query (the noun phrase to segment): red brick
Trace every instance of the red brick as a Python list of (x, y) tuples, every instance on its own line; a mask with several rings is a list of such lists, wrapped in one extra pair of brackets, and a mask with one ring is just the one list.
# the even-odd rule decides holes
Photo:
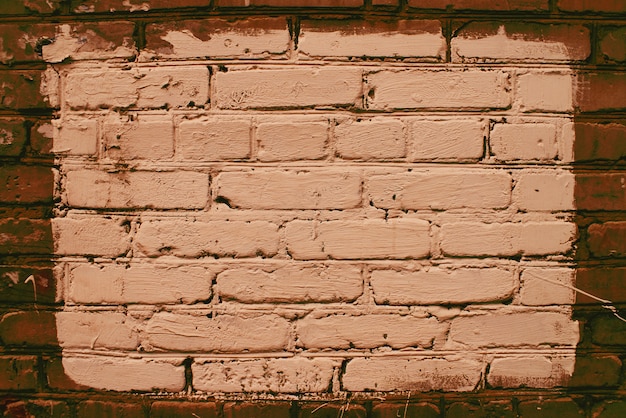
[(56, 327), (56, 320), (53, 312), (38, 310), (40, 311), (33, 311), (13, 312), (5, 314), (0, 321), (0, 339), (6, 345), (15, 346), (19, 345), (34, 346), (58, 345)]
[(564, 418), (582, 418), (586, 416), (579, 406), (570, 398), (562, 398), (560, 399), (553, 399), (534, 401), (529, 401), (520, 403), (519, 408), (520, 418), (551, 418), (555, 417)]
[(50, 254), (53, 248), (51, 224), (50, 220), (6, 219), (0, 219), (0, 254)]
[(289, 418), (291, 405), (285, 402), (272, 403), (268, 402), (260, 403), (252, 403), (244, 402), (242, 403), (228, 403), (224, 405), (224, 418)]
[(591, 335), (592, 341), (595, 345), (605, 346), (622, 346), (626, 345), (626, 323), (606, 310), (606, 314), (597, 316), (586, 325), (592, 329)]
[(77, 418), (108, 418), (112, 417), (125, 418), (145, 418), (145, 416), (142, 405), (138, 403), (134, 404), (126, 403), (107, 402), (95, 401), (85, 401), (77, 404)]
[(47, 380), (47, 385), (49, 388), (66, 391), (70, 391), (87, 390), (92, 389), (87, 386), (81, 385), (77, 383), (68, 376), (65, 373), (61, 358), (56, 357), (52, 358), (46, 359), (45, 366), (45, 373)]
[(23, 204), (28, 203), (51, 202), (52, 200), (54, 177), (51, 168), (38, 166), (5, 165), (0, 167), (0, 202), (5, 203), (19, 203)]
[(626, 158), (626, 120), (607, 120), (599, 123), (590, 123), (578, 122), (574, 124), (575, 137), (574, 150), (574, 160), (578, 162), (600, 160), (609, 160), (614, 161)]
[(620, 27), (606, 28), (600, 39), (600, 52), (605, 62), (622, 62), (626, 61), (626, 27)]
[(622, 257), (626, 256), (626, 222), (607, 222), (602, 224), (593, 224), (589, 226), (587, 241), (591, 254), (597, 257)]
[(474, 418), (489, 417), (512, 418), (517, 417), (517, 415), (513, 410), (512, 402), (506, 401), (496, 401), (494, 402), (482, 402), (478, 403), (462, 402), (457, 402), (453, 403), (447, 408), (446, 415), (447, 418)]
[(598, 387), (609, 387), (618, 385), (621, 374), (622, 367), (622, 363), (618, 356), (577, 355), (574, 372), (568, 386), (573, 387), (583, 387), (587, 386)]
[(187, 416), (201, 418), (218, 418), (218, 410), (216, 404), (212, 402), (177, 402), (157, 401), (152, 404), (150, 412), (150, 418), (159, 418), (182, 417)]
[(621, 0), (558, 0), (557, 7), (563, 11), (573, 11), (580, 12), (578, 11), (605, 12), (626, 12), (626, 3)]
[(359, 7), (363, 6), (364, 2), (363, 0), (313, 0), (309, 1), (295, 0), (216, 0), (215, 3), (217, 7), (235, 7), (258, 6), (283, 7), (305, 7), (309, 8), (320, 7), (345, 8)]
[(37, 358), (34, 356), (21, 356), (17, 357), (0, 357), (0, 390), (31, 390), (36, 388), (37, 382)]
[(55, 25), (51, 24), (2, 24), (0, 27), (0, 38), (2, 42), (0, 50), (0, 62), (7, 64), (18, 62), (31, 61), (42, 61), (41, 50), (42, 45), (53, 41), (55, 34)]
[(602, 73), (592, 73), (582, 74), (578, 76), (578, 88), (576, 100), (576, 104), (581, 112), (593, 112), (613, 110), (622, 110), (626, 109), (626, 73), (618, 73), (604, 72)]
[(56, 288), (51, 269), (44, 267), (37, 268), (29, 267), (16, 266), (14, 267), (0, 267), (0, 303), (4, 302), (13, 303), (36, 302), (40, 304), (45, 304), (54, 303)]
[(139, 12), (167, 8), (205, 7), (210, 6), (211, 0), (176, 0), (174, 3), (170, 0), (80, 0), (71, 0), (71, 10), (76, 13), (125, 12)]
[(466, 9), (496, 11), (519, 10), (548, 10), (548, 0), (408, 0), (409, 7), (416, 8), (449, 9), (461, 10)]
[[(576, 286), (581, 289), (597, 297), (615, 302), (626, 302), (626, 268), (622, 267), (597, 267), (595, 268), (583, 268), (577, 269), (576, 276)], [(576, 300), (576, 304), (592, 303), (596, 304), (600, 302), (577, 292)]]
[(40, 399), (42, 400), (32, 400), (16, 402), (8, 405), (4, 417), (11, 418), (42, 417), (49, 418), (70, 418), (71, 416), (70, 409), (66, 403), (57, 401)]
[(408, 404), (406, 403), (390, 403), (384, 402), (373, 407), (372, 414), (373, 412), (372, 418), (388, 418), (409, 417), (432, 418), (439, 418), (440, 414), (439, 409), (435, 405), (427, 403)]
[(13, 118), (0, 118), (0, 156), (15, 157), (20, 155), (24, 149), (26, 141), (26, 130), (23, 119)]
[(5, 0), (0, 3), (0, 15), (6, 15), (29, 14), (33, 13), (42, 14), (50, 14), (58, 12), (64, 0)]
[[(322, 406), (315, 404), (309, 404), (302, 406), (298, 416), (300, 418), (334, 418), (338, 417), (349, 418), (365, 418), (367, 415), (367, 411), (363, 406), (357, 405), (349, 405), (345, 402), (342, 404), (331, 404)], [(424, 418), (428, 418), (425, 415)]]
[(0, 71), (0, 109), (11, 109), (9, 110), (24, 109), (48, 108), (50, 107), (40, 90), (42, 75), (41, 71), (31, 70), (25, 70), (21, 71)]
[(582, 210), (602, 210), (613, 211), (626, 209), (626, 189), (624, 185), (626, 181), (626, 174), (615, 173), (593, 174), (582, 173), (575, 176), (576, 182), (574, 195), (577, 209)]
[(54, 129), (49, 119), (42, 119), (41, 120), (37, 120), (31, 128), (30, 133), (30, 151), (34, 154), (51, 154), (53, 145), (53, 133)]

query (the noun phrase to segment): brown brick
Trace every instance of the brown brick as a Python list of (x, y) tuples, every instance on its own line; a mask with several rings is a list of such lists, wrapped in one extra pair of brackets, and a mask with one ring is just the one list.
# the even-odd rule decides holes
[(574, 125), (575, 136), (574, 151), (574, 161), (579, 162), (601, 160), (617, 161), (626, 157), (626, 120), (608, 120), (597, 123), (576, 122)]
[(34, 154), (51, 154), (53, 145), (53, 133), (54, 129), (49, 119), (42, 119), (36, 121), (30, 130), (30, 151)]
[(170, 0), (122, 0), (71, 0), (71, 10), (75, 13), (128, 12), (139, 12), (167, 8), (205, 7), (210, 6), (211, 0), (176, 0), (174, 3)]
[(0, 71), (0, 109), (8, 109), (12, 110), (19, 109), (25, 109), (48, 108), (50, 107), (40, 90), (42, 78), (42, 72), (34, 70), (24, 70), (20, 71)]
[(284, 7), (319, 7), (348, 8), (363, 6), (364, 2), (363, 0), (321, 0), (307, 1), (307, 2), (300, 0), (215, 0), (215, 4), (219, 7), (234, 7), (257, 6)]
[(553, 399), (523, 402), (519, 406), (520, 418), (551, 418), (555, 417), (564, 418), (582, 418), (586, 416), (578, 405), (571, 398), (563, 398), (559, 399)]
[(4, 417), (11, 418), (41, 417), (42, 418), (70, 418), (71, 416), (70, 409), (66, 403), (58, 401), (40, 399), (42, 400), (32, 400), (15, 402), (8, 405), (7, 406)]
[(457, 10), (469, 9), (478, 10), (498, 11), (517, 10), (548, 10), (548, 0), (408, 0), (409, 7), (416, 8), (447, 9), (449, 8)]
[(0, 157), (6, 156), (7, 157), (15, 157), (20, 155), (25, 147), (27, 135), (26, 134), (26, 130), (23, 119), (13, 118), (0, 118)]
[(123, 418), (144, 418), (145, 416), (142, 405), (138, 403), (133, 404), (129, 403), (104, 402), (98, 401), (85, 401), (77, 404), (77, 418), (108, 418), (112, 417)]
[(37, 380), (37, 358), (34, 356), (28, 356), (10, 357), (0, 357), (0, 390), (31, 390), (36, 388)]
[(47, 386), (50, 388), (65, 391), (74, 391), (83, 390), (81, 391), (92, 389), (87, 386), (81, 385), (77, 383), (68, 376), (65, 373), (61, 357), (55, 357), (46, 359), (45, 366), (45, 373), (47, 380)]
[(7, 64), (18, 62), (38, 61), (42, 60), (41, 50), (42, 46), (51, 42), (55, 36), (55, 25), (51, 24), (2, 24), (0, 27), (0, 38), (2, 42), (0, 50), (0, 62)]
[(159, 418), (182, 417), (187, 416), (201, 418), (218, 418), (218, 412), (217, 405), (213, 402), (177, 402), (157, 401), (152, 404), (150, 412), (150, 418)]
[(568, 386), (575, 387), (586, 387), (590, 386), (595, 387), (610, 387), (618, 385), (621, 374), (622, 366), (621, 360), (616, 356), (577, 355), (574, 372)]
[(13, 203), (28, 203), (51, 202), (52, 200), (54, 177), (51, 168), (38, 166), (8, 165), (0, 166), (0, 202)]
[(591, 321), (588, 324), (592, 331), (592, 339), (593, 343), (603, 346), (621, 346), (626, 345), (626, 323), (609, 312), (602, 315), (597, 316)]
[(482, 402), (478, 403), (462, 402), (457, 402), (453, 403), (447, 408), (446, 415), (447, 418), (474, 418), (489, 417), (512, 418), (517, 417), (516, 413), (513, 410), (512, 402), (506, 401), (496, 401), (494, 402)]
[[(363, 406), (357, 405), (349, 405), (344, 402), (343, 404), (331, 404), (323, 406), (315, 404), (309, 404), (302, 406), (298, 416), (300, 418), (334, 418), (338, 417), (349, 418), (365, 418), (367, 415), (367, 411)], [(428, 418), (425, 415), (424, 418)]]
[(56, 324), (54, 312), (40, 311), (33, 311), (13, 312), (5, 314), (0, 321), (0, 339), (6, 345), (14, 346), (21, 345), (33, 346), (58, 345), (57, 339)]
[[(614, 302), (626, 302), (626, 286), (623, 285), (626, 283), (626, 268), (622, 267), (611, 268), (609, 267), (598, 267), (594, 268), (583, 268), (577, 269), (576, 276), (576, 286), (581, 289), (594, 295), (600, 298), (610, 300)], [(577, 292), (576, 303), (600, 303), (597, 301)]]
[(612, 401), (607, 401), (596, 407), (593, 413), (593, 418), (621, 418), (626, 416), (626, 401), (622, 400), (610, 400)]
[(623, 187), (626, 180), (626, 174), (616, 173), (590, 174), (582, 173), (575, 176), (576, 183), (574, 192), (576, 207), (580, 210), (599, 210), (614, 211), (626, 209), (626, 188)]
[(271, 402), (261, 403), (241, 402), (243, 403), (228, 403), (224, 405), (224, 418), (289, 418), (291, 405), (285, 402), (269, 403)]
[(620, 27), (616, 27), (606, 28), (600, 39), (600, 52), (605, 62), (622, 62), (626, 61), (626, 27), (622, 26)]
[(440, 417), (439, 409), (435, 405), (423, 402), (415, 404), (397, 403), (390, 403), (384, 402), (373, 407), (372, 414), (373, 412), (372, 418), (388, 418), (409, 417), (432, 418), (436, 418)]
[(590, 252), (593, 256), (600, 257), (622, 257), (626, 256), (626, 222), (608, 222), (601, 224), (593, 224), (589, 226), (587, 240)]
[(50, 254), (53, 248), (52, 237), (52, 233), (50, 220), (9, 219), (0, 219), (0, 254)]
[(0, 303), (15, 303), (36, 302), (40, 304), (45, 304), (54, 303), (56, 290), (56, 282), (53, 277), (51, 268), (42, 267), (38, 268), (18, 266), (12, 267), (3, 267), (0, 267)]
[(573, 11), (580, 12), (584, 11), (589, 12), (626, 12), (626, 2), (619, 0), (558, 0), (557, 7), (563, 11)]
[(599, 72), (593, 73), (582, 74), (578, 76), (578, 88), (576, 100), (576, 104), (581, 112), (593, 112), (613, 110), (621, 110), (626, 109), (626, 73)]
[(42, 14), (50, 14), (58, 12), (64, 0), (5, 0), (0, 3), (0, 15), (8, 15), (29, 14), (33, 13)]

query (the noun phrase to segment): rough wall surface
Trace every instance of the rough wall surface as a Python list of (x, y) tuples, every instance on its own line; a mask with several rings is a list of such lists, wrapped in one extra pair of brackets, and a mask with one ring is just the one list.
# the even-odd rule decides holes
[(626, 325), (616, 314), (624, 313), (626, 269), (626, 126), (626, 4), (620, 0), (423, 0), (319, 1), (136, 0), (26, 1), (0, 2), (0, 180), (0, 411), (8, 417), (157, 417), (180, 416), (223, 417), (418, 417), (510, 416), (615, 417), (624, 415)]

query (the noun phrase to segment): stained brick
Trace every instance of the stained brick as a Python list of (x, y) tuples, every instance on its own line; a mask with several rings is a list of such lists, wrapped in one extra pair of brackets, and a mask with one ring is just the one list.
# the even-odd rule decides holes
[(51, 222), (47, 220), (13, 219), (0, 219), (0, 254), (51, 254), (53, 245)]
[(622, 362), (617, 356), (603, 355), (579, 355), (576, 359), (576, 366), (570, 382), (567, 384), (571, 387), (614, 387), (618, 385), (620, 380), (622, 368)]
[(584, 412), (571, 398), (562, 398), (558, 399), (551, 399), (535, 401), (527, 401), (519, 403), (519, 413), (522, 418), (547, 418), (557, 416), (561, 418), (581, 418), (586, 416)]
[(626, 27), (614, 27), (610, 28), (606, 28), (600, 40), (600, 51), (603, 56), (605, 61), (610, 62), (622, 62), (626, 61)]
[(593, 256), (600, 257), (622, 257), (626, 256), (626, 222), (608, 222), (601, 224), (593, 224), (588, 227), (588, 246)]
[(281, 7), (321, 7), (344, 8), (350, 8), (363, 6), (364, 2), (363, 0), (316, 0), (307, 2), (303, 2), (300, 0), (216, 0), (216, 5), (219, 7), (245, 7), (258, 6)]
[(34, 356), (18, 356), (14, 357), (6, 356), (0, 357), (0, 390), (32, 390), (36, 388), (38, 376), (37, 367), (37, 358)]
[(144, 418), (143, 406), (139, 403), (121, 403), (106, 401), (92, 401), (88, 400), (79, 403), (76, 407), (77, 415), (78, 418), (106, 418), (116, 416), (114, 417), (129, 418)]
[[(335, 418), (338, 416), (343, 416), (343, 418), (367, 418), (367, 411), (362, 405), (351, 405), (338, 403), (334, 404), (319, 405), (315, 404), (312, 405), (308, 402), (300, 409), (298, 418)], [(424, 418), (429, 418), (428, 416), (424, 416)]]
[(9, 303), (14, 303), (35, 302), (39, 304), (50, 304), (55, 302), (56, 296), (56, 281), (54, 280), (51, 268), (30, 266), (26, 267), (22, 266), (4, 266), (0, 268), (0, 302)]
[(467, 9), (474, 10), (502, 11), (515, 10), (525, 10), (532, 11), (547, 10), (549, 6), (548, 0), (459, 0), (408, 0), (408, 7), (419, 8), (445, 9), (449, 8), (461, 10)]
[(42, 94), (40, 90), (42, 79), (42, 72), (33, 70), (15, 70), (11, 71), (0, 71), (0, 109), (18, 110), (21, 109), (43, 109), (51, 107), (47, 100)]
[[(626, 268), (620, 267), (599, 266), (588, 268), (578, 268), (576, 274), (576, 286), (585, 291), (597, 297), (615, 302), (626, 302), (626, 290), (624, 284), (626, 281)], [(581, 293), (577, 293), (576, 298), (576, 303), (592, 303), (597, 304), (602, 303)]]
[(60, 11), (63, 0), (16, 0), (14, 1), (3, 1), (0, 5), (0, 14), (3, 15), (36, 14), (40, 14), (44, 15), (56, 13)]
[(575, 138), (574, 149), (574, 155), (575, 161), (583, 162), (587, 161), (618, 160), (626, 158), (626, 124), (624, 120), (608, 120), (601, 123), (592, 123), (578, 122), (574, 123)]
[(27, 136), (25, 127), (23, 119), (15, 118), (0, 118), (0, 157), (16, 157), (20, 155), (25, 148)]
[(18, 346), (39, 346), (54, 345), (58, 343), (57, 338), (55, 317), (53, 312), (45, 311), (25, 311), (21, 312), (14, 312), (5, 314), (0, 321), (0, 339), (5, 345)]
[(511, 418), (517, 418), (517, 414), (514, 412), (512, 402), (505, 400), (500, 401), (470, 402), (455, 402), (449, 405), (446, 410), (446, 418), (473, 418), (490, 417)]
[(582, 173), (576, 175), (575, 197), (576, 207), (580, 210), (600, 210), (617, 211), (626, 209), (626, 188), (623, 187), (626, 180), (626, 174), (605, 172), (600, 174)]
[(150, 417), (153, 418), (159, 418), (182, 417), (186, 415), (192, 416), (198, 418), (218, 418), (218, 408), (215, 402), (180, 402), (158, 401), (151, 404)]
[(617, 13), (626, 11), (626, 3), (614, 0), (558, 0), (557, 6), (560, 10), (580, 12), (584, 11), (589, 12), (612, 12)]
[(373, 418), (394, 418), (406, 416), (407, 417), (436, 418), (441, 417), (438, 406), (432, 404), (423, 402), (417, 403), (398, 403), (384, 402), (374, 406), (372, 410)]
[(22, 204), (39, 203), (51, 203), (52, 199), (54, 178), (53, 172), (50, 167), (38, 166), (14, 165), (4, 165), (0, 167), (0, 186), (0, 202), (5, 203), (18, 203)]
[[(576, 97), (576, 103), (581, 112), (593, 112), (613, 110), (621, 110), (626, 109), (626, 73), (602, 72), (598, 73), (586, 73), (578, 75), (578, 89)], [(606, 94), (609, 90), (612, 94)]]
[(169, 8), (206, 7), (210, 5), (210, 0), (177, 0), (174, 6), (170, 0), (150, 0), (148, 1), (138, 0), (71, 0), (71, 8), (74, 13), (84, 13), (133, 12), (144, 12), (154, 10)]
[(241, 403), (226, 403), (224, 406), (224, 418), (290, 418), (291, 416), (290, 412), (291, 404), (286, 402), (267, 402), (261, 403), (243, 402)]

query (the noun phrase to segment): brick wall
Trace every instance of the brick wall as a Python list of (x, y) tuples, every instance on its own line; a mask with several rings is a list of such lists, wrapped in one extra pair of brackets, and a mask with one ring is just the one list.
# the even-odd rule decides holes
[(358, 417), (433, 416), (609, 417), (622, 415), (626, 326), (610, 309), (626, 317), (626, 202), (624, 183), (626, 84), (626, 8), (621, 1), (546, 0), (488, 1), (477, 0), (341, 1), (282, 1), (130, 0), (30, 1), (0, 2), (0, 160), (0, 349), (0, 412), (9, 417), (162, 417), (186, 415), (208, 417)]

